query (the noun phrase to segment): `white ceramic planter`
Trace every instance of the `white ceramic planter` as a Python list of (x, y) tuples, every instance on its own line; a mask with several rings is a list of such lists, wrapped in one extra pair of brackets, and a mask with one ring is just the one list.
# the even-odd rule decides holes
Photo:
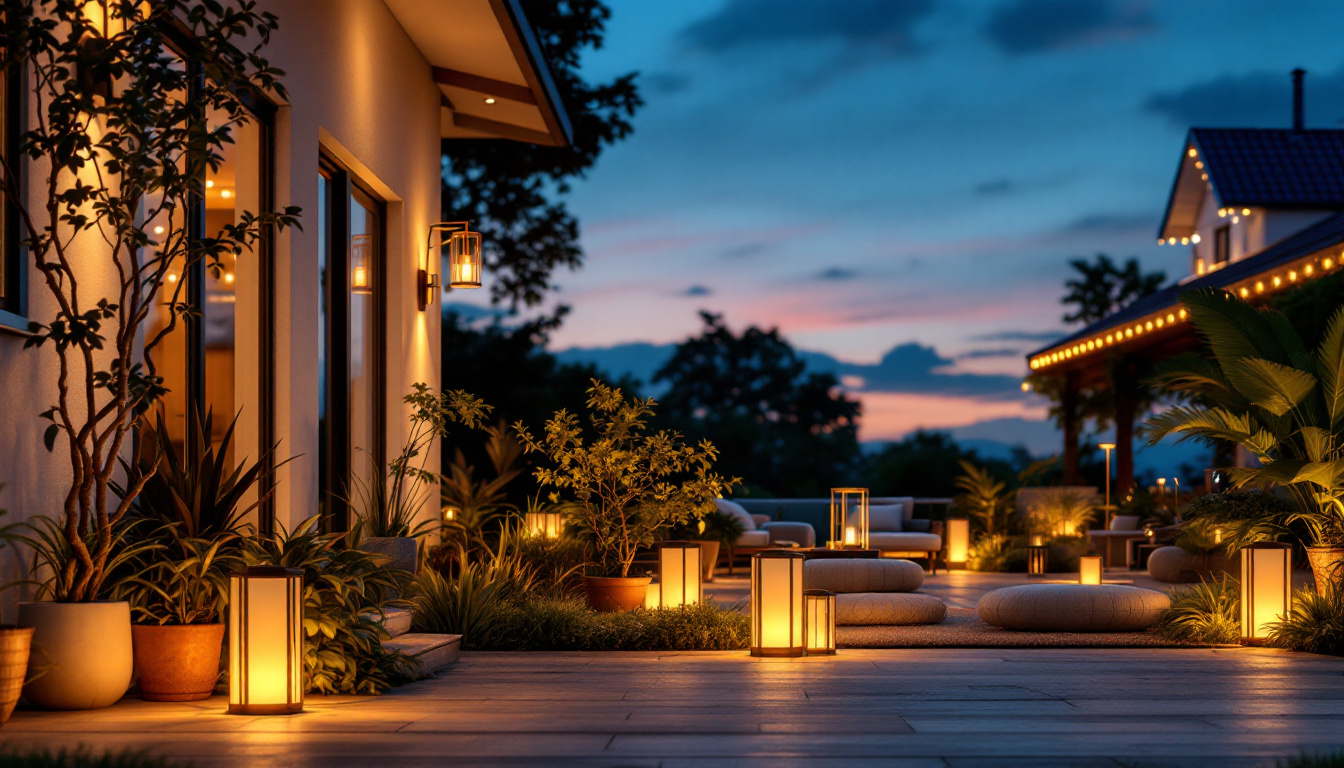
[(18, 625), (35, 629), (30, 658), (30, 677), (45, 668), (44, 673), (24, 687), (23, 694), (29, 703), (41, 709), (78, 710), (101, 708), (116, 703), (127, 691), (132, 680), (133, 654), (129, 603), (123, 601), (80, 603), (28, 602), (19, 604)]

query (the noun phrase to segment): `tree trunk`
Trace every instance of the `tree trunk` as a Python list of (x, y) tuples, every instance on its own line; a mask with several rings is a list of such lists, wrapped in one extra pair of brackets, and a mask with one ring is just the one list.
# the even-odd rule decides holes
[(1063, 436), (1063, 480), (1065, 485), (1080, 485), (1078, 433), (1079, 429), (1079, 402), (1077, 373), (1067, 373), (1061, 403), (1061, 417)]
[(1116, 374), (1114, 386), (1116, 457), (1114, 496), (1118, 499), (1123, 499), (1132, 489), (1134, 481), (1134, 455), (1133, 451), (1135, 408), (1135, 384), (1133, 370), (1126, 364)]

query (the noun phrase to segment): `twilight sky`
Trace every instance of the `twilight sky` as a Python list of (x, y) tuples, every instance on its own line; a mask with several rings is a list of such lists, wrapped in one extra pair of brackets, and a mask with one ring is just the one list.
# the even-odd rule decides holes
[(1042, 400), (1018, 392), (1024, 353), (1063, 331), (1059, 302), (1068, 258), (1104, 251), (1180, 277), (1188, 267), (1185, 249), (1156, 246), (1156, 229), (1189, 125), (1286, 127), (1290, 117), (1290, 69), (1307, 68), (1307, 122), (1312, 128), (1344, 125), (1344, 3), (1321, 1), (967, 0), (613, 0), (607, 47), (585, 58), (584, 71), (596, 80), (638, 69), (646, 102), (630, 139), (608, 150), (593, 173), (576, 185), (569, 204), (581, 221), (587, 265), (559, 278), (559, 299), (574, 309), (552, 346), (618, 366), (623, 354), (634, 371), (660, 350), (646, 346), (589, 351), (633, 342), (671, 344), (698, 330), (700, 308), (724, 313), (730, 325), (777, 326), (793, 342), (842, 375), (864, 402), (863, 439), (896, 438), (915, 427), (960, 427), (995, 419), (1008, 430), (1045, 414)]

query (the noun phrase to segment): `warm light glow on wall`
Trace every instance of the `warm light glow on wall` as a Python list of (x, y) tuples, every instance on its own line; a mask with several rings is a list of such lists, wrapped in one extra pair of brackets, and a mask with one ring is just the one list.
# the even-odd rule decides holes
[(1241, 637), (1244, 644), (1261, 644), (1269, 637), (1268, 624), (1280, 621), (1291, 612), (1291, 545), (1274, 542), (1259, 542), (1241, 549)]
[(241, 573), (230, 576), (228, 619), (229, 628), (229, 713), (263, 715), (300, 713), (303, 705), (303, 635), (302, 570), (273, 566), (251, 566)]
[(802, 553), (779, 550), (768, 550), (752, 557), (751, 574), (751, 656), (803, 657), (806, 651), (804, 632), (803, 570), (804, 558)]
[(660, 608), (675, 608), (699, 604), (702, 599), (702, 577), (701, 550), (697, 544), (681, 541), (670, 541), (659, 544), (658, 550), (660, 597)]
[(830, 655), (836, 653), (835, 636), (835, 593), (825, 590), (813, 589), (804, 591), (806, 626), (806, 650), (809, 655)]
[(524, 517), (526, 529), (530, 536), (548, 539), (557, 539), (561, 536), (563, 529), (563, 520), (560, 512), (527, 512)]
[(964, 567), (969, 555), (970, 534), (969, 529), (969, 519), (947, 519), (946, 524), (947, 541), (946, 546), (948, 567)]
[(1082, 556), (1080, 559), (1080, 568), (1079, 583), (1085, 585), (1100, 585), (1102, 582), (1102, 558), (1099, 556)]
[(856, 547), (867, 549), (869, 545), (869, 490), (865, 488), (832, 488), (831, 493), (830, 518), (830, 528), (827, 547), (833, 549), (848, 547)]

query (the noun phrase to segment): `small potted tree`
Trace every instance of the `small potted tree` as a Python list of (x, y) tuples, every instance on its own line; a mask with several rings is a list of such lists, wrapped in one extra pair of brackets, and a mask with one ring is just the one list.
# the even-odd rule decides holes
[(707, 441), (687, 446), (678, 433), (666, 430), (652, 431), (648, 423), (656, 403), (652, 398), (625, 400), (621, 391), (594, 379), (587, 393), (590, 427), (585, 431), (576, 415), (560, 410), (546, 423), (543, 434), (535, 436), (519, 422), (514, 428), (526, 453), (541, 453), (552, 465), (535, 469), (537, 482), (574, 496), (569, 522), (591, 540), (597, 560), (594, 572), (584, 577), (589, 605), (597, 611), (631, 610), (643, 605), (651, 577), (630, 574), (638, 549), (651, 546), (662, 528), (700, 518), (715, 508), (712, 500), (738, 482), (712, 472), (718, 451)]

